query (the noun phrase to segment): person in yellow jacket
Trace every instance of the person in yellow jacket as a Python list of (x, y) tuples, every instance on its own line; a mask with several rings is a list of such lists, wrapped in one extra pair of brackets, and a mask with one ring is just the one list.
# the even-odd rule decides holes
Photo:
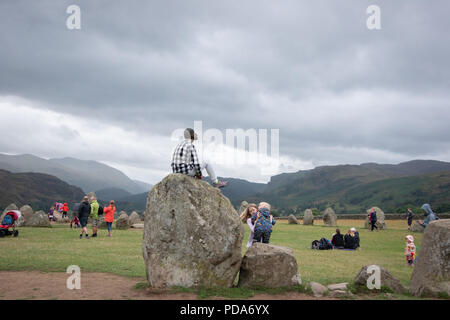
[(91, 212), (89, 216), (91, 218), (92, 224), (92, 237), (97, 237), (97, 230), (99, 215), (98, 217), (99, 208), (100, 206), (95, 197), (91, 197), (90, 201), (91, 211)]

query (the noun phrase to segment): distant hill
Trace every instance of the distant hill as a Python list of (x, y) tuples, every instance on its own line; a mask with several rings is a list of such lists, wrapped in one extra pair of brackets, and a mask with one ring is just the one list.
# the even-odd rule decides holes
[(119, 170), (95, 161), (88, 161), (71, 158), (53, 159), (46, 160), (32, 155), (10, 155), (0, 154), (0, 168), (14, 173), (23, 172), (38, 172), (53, 175), (70, 184), (78, 186), (83, 189), (85, 193), (110, 188), (115, 188), (122, 189), (132, 194), (136, 194), (148, 191), (146, 187), (140, 182), (136, 182), (132, 180)]
[(130, 196), (131, 196), (131, 193), (125, 190), (118, 188), (108, 188), (96, 191), (95, 192), (95, 193), (98, 199), (101, 199), (105, 201), (116, 200)]
[[(233, 178), (227, 178), (219, 177), (219, 180), (227, 181), (228, 185), (220, 190), (224, 195), (229, 198), (232, 203), (234, 207), (239, 207), (241, 202), (249, 197), (261, 192), (266, 188), (267, 184), (263, 183), (258, 183), (250, 182), (246, 180)], [(209, 177), (205, 177), (204, 180), (211, 184), (211, 180)]]
[(133, 182), (134, 182), (138, 185), (145, 191), (149, 191), (153, 186), (152, 184), (148, 184), (148, 183), (137, 180), (133, 180)]
[(28, 204), (35, 210), (48, 210), (54, 202), (66, 202), (71, 206), (75, 203), (80, 201), (85, 193), (79, 188), (71, 185), (53, 176), (40, 173), (14, 173), (4, 170), (0, 170), (0, 209), (2, 210), (12, 203), (15, 203), (18, 207)]
[(363, 212), (370, 206), (376, 205), (390, 212), (400, 211), (406, 205), (419, 206), (424, 202), (431, 202), (434, 208), (445, 209), (450, 200), (448, 178), (450, 170), (450, 163), (438, 161), (416, 160), (395, 165), (387, 165), (370, 163), (359, 165), (322, 166), (314, 169), (282, 174), (272, 177), (266, 188), (261, 192), (244, 200), (255, 202), (264, 200), (269, 202), (278, 209), (287, 213), (300, 212), (307, 208), (316, 208), (322, 210), (329, 206), (333, 207), (337, 213), (354, 213)]

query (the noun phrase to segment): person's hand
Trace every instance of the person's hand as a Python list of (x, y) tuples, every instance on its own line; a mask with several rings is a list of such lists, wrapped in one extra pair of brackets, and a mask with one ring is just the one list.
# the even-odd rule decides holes
[(260, 218), (261, 214), (258, 210), (257, 217), (258, 218)]
[(272, 224), (273, 217), (274, 216), (270, 215), (270, 221)]

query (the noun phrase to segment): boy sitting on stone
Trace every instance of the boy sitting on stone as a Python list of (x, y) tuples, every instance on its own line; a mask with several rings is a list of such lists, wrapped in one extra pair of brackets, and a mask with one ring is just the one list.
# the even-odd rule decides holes
[(275, 225), (276, 221), (270, 213), (271, 208), (269, 204), (265, 202), (261, 202), (258, 206), (258, 210), (252, 217), (252, 222), (254, 225), (254, 232), (253, 243), (257, 242), (268, 243), (270, 242), (270, 238), (272, 230), (272, 226)]

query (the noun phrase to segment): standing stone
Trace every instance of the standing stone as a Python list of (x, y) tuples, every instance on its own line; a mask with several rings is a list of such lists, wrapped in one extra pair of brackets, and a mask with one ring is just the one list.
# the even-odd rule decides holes
[(412, 275), (410, 286), (410, 293), (416, 296), (427, 295), (436, 295), (439, 293), (445, 293), (450, 296), (450, 219), (444, 219), (431, 222), (425, 229), (417, 257), (417, 262)]
[(249, 205), (247, 201), (242, 201), (238, 212), (239, 215), (248, 208), (248, 204)]
[(288, 216), (288, 223), (291, 224), (299, 224), (299, 223), (296, 217), (292, 214)]
[[(367, 210), (367, 215), (374, 209), (376, 210), (377, 219), (376, 226), (377, 226), (379, 230), (383, 230), (387, 229), (385, 221), (385, 215), (383, 211), (378, 207), (373, 207)], [(365, 228), (369, 229), (370, 227), (368, 219), (368, 215), (367, 217), (366, 215), (365, 224)]]
[(59, 222), (59, 223), (63, 222), (62, 215), (62, 213), (61, 213), (56, 210), (55, 209), (53, 214), (54, 220), (55, 222)]
[(48, 216), (44, 211), (40, 210), (40, 211), (35, 212), (31, 218), (26, 222), (26, 226), (33, 227), (51, 227), (50, 220), (49, 222)]
[(128, 229), (130, 225), (129, 224), (129, 217), (126, 212), (121, 212), (121, 213), (117, 219), (116, 222), (116, 228), (119, 229)]
[(206, 182), (181, 174), (170, 174), (160, 182), (149, 192), (145, 216), (143, 243), (143, 254), (146, 266), (147, 278), (151, 287), (161, 288), (174, 286), (191, 287), (231, 287), (240, 268), (242, 256), (241, 251), (244, 229), (237, 213), (230, 202), (218, 189), (214, 188)]
[(137, 212), (134, 211), (130, 214), (129, 219), (129, 225), (138, 224), (142, 223), (141, 222), (141, 220)]
[(411, 228), (412, 233), (413, 232), (418, 232), (423, 233), (424, 231), (424, 229), (422, 225), (421, 225), (416, 221), (415, 220)]
[(107, 225), (106, 224), (104, 215), (100, 215), (102, 216), (99, 216), (98, 223), (97, 225), (98, 229), (107, 229)]
[(239, 280), (238, 287), (264, 287), (269, 288), (294, 286), (301, 284), (301, 280), (296, 259), (291, 248), (284, 247), (260, 243), (254, 243), (247, 251), (243, 258), (239, 276)]
[(304, 213), (303, 221), (303, 225), (313, 225), (314, 223), (314, 217), (311, 209), (306, 209)]
[(330, 227), (330, 226), (335, 227), (336, 225), (337, 217), (333, 209), (329, 207), (329, 208), (326, 209), (323, 215), (323, 217), (324, 225)]
[(22, 215), (26, 222), (28, 220), (32, 217), (34, 211), (33, 210), (30, 205), (24, 205), (18, 210), (20, 211)]
[[(395, 292), (399, 294), (403, 294), (406, 290), (399, 280), (393, 276), (384, 267), (378, 266), (380, 269), (380, 288), (384, 286), (391, 288)], [(367, 279), (371, 276), (373, 272), (371, 273), (367, 273), (367, 268), (368, 270), (369, 265), (365, 265), (367, 266), (362, 267), (355, 278), (355, 284), (362, 286), (367, 286)]]

